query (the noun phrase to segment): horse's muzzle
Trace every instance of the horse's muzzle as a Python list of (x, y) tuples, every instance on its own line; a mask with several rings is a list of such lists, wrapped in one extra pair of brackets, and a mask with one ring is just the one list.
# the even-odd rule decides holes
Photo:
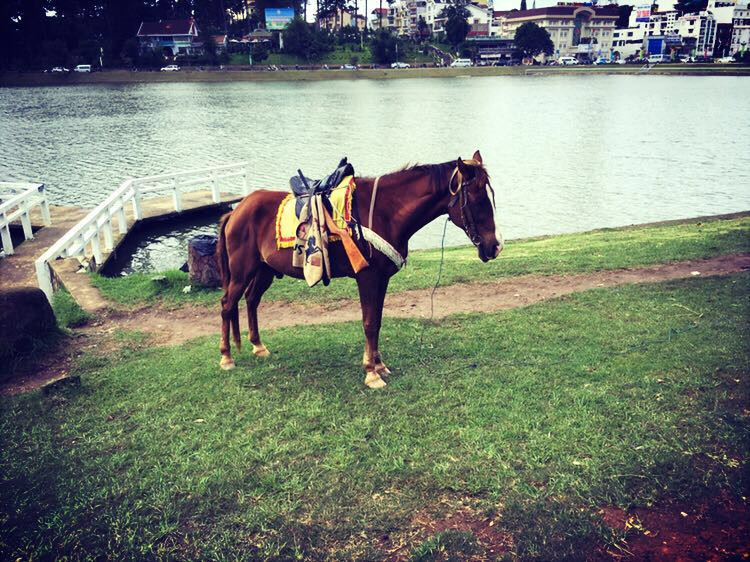
[(480, 259), (485, 263), (489, 261), (497, 258), (500, 254), (502, 250), (502, 243), (496, 242), (487, 246), (484, 244), (478, 244), (478, 254)]

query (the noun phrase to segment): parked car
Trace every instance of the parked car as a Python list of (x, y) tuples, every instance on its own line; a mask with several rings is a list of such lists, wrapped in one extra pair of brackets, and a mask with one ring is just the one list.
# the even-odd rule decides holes
[(53, 67), (51, 70), (52, 73), (65, 73), (70, 72), (68, 68), (62, 67)]
[(733, 56), (727, 56), (723, 57), (720, 57), (713, 62), (723, 64), (728, 64), (736, 62)]
[(617, 59), (612, 63), (615, 64), (622, 65), (627, 64), (627, 61), (624, 59)]
[(394, 69), (406, 69), (411, 67), (408, 63), (398, 61), (391, 64), (391, 68)]
[(474, 65), (470, 59), (461, 58), (457, 58), (449, 65), (452, 67), (470, 67)]
[(89, 73), (90, 73), (92, 69), (91, 65), (85, 64), (81, 64), (83, 65), (78, 65), (74, 68), (74, 72)]
[(652, 54), (647, 57), (648, 63), (652, 64), (667, 63), (671, 62), (671, 55), (667, 54)]
[(173, 72), (180, 71), (180, 67), (178, 65), (172, 64), (173, 65), (168, 65), (160, 69), (161, 72)]
[(561, 57), (557, 60), (557, 64), (560, 65), (566, 66), (567, 65), (578, 65), (579, 61), (574, 57), (568, 56), (563, 56), (565, 57)]
[(700, 55), (695, 57), (694, 58), (694, 62), (699, 63), (711, 63), (713, 62), (713, 58), (708, 56)]
[(345, 65), (341, 65), (340, 69), (343, 70), (357, 70), (357, 66), (356, 65), (348, 64), (343, 64)]
[(605, 65), (610, 63), (609, 59), (605, 57), (598, 57), (593, 63), (593, 64), (598, 65)]

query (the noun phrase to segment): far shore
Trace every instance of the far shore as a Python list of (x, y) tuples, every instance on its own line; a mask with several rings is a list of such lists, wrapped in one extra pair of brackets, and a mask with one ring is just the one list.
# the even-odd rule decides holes
[(576, 67), (536, 66), (446, 68), (372, 69), (346, 70), (280, 70), (276, 71), (237, 69), (233, 68), (200, 70), (186, 67), (178, 72), (108, 70), (89, 74), (85, 73), (8, 72), (0, 73), (0, 87), (57, 86), (70, 85), (181, 82), (240, 82), (337, 80), (368, 79), (429, 78), (504, 76), (608, 75), (669, 75), (692, 76), (750, 76), (750, 66), (742, 66), (734, 64), (722, 65), (716, 63), (701, 65), (684, 64), (658, 65), (647, 71), (636, 65), (580, 66)]

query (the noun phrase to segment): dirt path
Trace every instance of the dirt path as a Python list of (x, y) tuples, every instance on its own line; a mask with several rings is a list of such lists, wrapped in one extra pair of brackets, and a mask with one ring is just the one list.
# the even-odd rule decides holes
[[(531, 275), (502, 279), (492, 283), (455, 285), (439, 288), (434, 295), (434, 317), (439, 318), (460, 313), (491, 312), (524, 306), (575, 292), (600, 287), (609, 287), (631, 283), (654, 282), (696, 276), (696, 272), (703, 276), (725, 275), (750, 269), (750, 255), (736, 255), (640, 268), (602, 271), (593, 273), (547, 276)], [(153, 342), (162, 345), (175, 345), (200, 336), (216, 334), (221, 330), (218, 309), (195, 306), (186, 306), (175, 310), (166, 310), (152, 307), (126, 313), (111, 313), (101, 325), (84, 328), (83, 333), (111, 331), (117, 329), (153, 333)], [(303, 306), (298, 304), (278, 302), (260, 303), (259, 316), (261, 331), (303, 324), (324, 324), (361, 320), (361, 314), (358, 301), (335, 301), (327, 306)], [(390, 294), (386, 298), (384, 316), (400, 318), (429, 318), (431, 313), (431, 288)], [(241, 312), (241, 321), (245, 330), (244, 313)]]
[[(750, 270), (750, 254), (745, 254), (632, 269), (610, 270), (592, 273), (548, 276), (532, 275), (512, 277), (485, 284), (461, 284), (438, 288), (434, 296), (434, 319), (461, 313), (492, 312), (530, 305), (548, 299), (593, 288), (703, 276), (725, 275)], [(84, 351), (91, 350), (105, 351), (119, 346), (110, 335), (117, 330), (144, 332), (151, 335), (149, 345), (176, 345), (201, 336), (219, 334), (220, 319), (217, 307), (187, 305), (171, 311), (160, 307), (145, 307), (139, 310), (106, 312), (93, 323), (76, 331), (63, 350), (45, 357), (32, 372), (18, 376), (12, 381), (0, 386), (0, 395), (21, 393), (37, 388), (66, 375), (74, 357)], [(298, 304), (278, 302), (261, 303), (259, 313), (261, 331), (303, 324), (325, 324), (361, 320), (358, 301), (335, 301), (327, 306), (303, 306)], [(431, 314), (431, 288), (391, 294), (386, 298), (384, 315), (393, 318), (429, 318)], [(241, 310), (241, 322), (246, 330), (245, 313)]]

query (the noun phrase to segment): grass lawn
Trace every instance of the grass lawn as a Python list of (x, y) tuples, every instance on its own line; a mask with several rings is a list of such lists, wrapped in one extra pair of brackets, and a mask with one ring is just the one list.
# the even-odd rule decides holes
[[(264, 65), (283, 65), (287, 66), (298, 65), (303, 66), (312, 64), (319, 65), (339, 66), (343, 64), (349, 64), (353, 57), (357, 57), (357, 64), (370, 64), (374, 62), (369, 45), (365, 44), (362, 50), (351, 45), (337, 46), (332, 52), (328, 53), (319, 60), (309, 61), (305, 58), (283, 53), (269, 53), (268, 58), (257, 64)], [(412, 63), (423, 63), (434, 62), (434, 58), (430, 55), (425, 55), (413, 48), (409, 48), (406, 52), (401, 54), (401, 61)], [(230, 65), (237, 65), (244, 66), (248, 64), (248, 55), (244, 53), (232, 53), (230, 57)]]
[[(441, 286), (465, 282), (489, 282), (504, 277), (527, 274), (563, 274), (642, 266), (723, 255), (750, 252), (750, 216), (737, 219), (636, 228), (606, 229), (583, 233), (508, 242), (499, 259), (485, 264), (480, 261), (473, 247), (446, 248)], [(157, 284), (150, 280), (155, 274), (134, 274), (127, 277), (111, 278), (93, 275), (93, 283), (107, 299), (125, 305), (161, 302), (167, 304), (190, 302), (215, 306), (221, 294), (219, 290), (195, 290), (187, 294), (181, 291), (188, 283), (187, 274), (179, 271), (165, 272), (166, 280)], [(317, 286), (310, 290), (304, 281), (286, 278), (275, 282), (263, 298), (268, 300), (326, 302), (357, 297), (356, 285), (352, 279), (336, 279), (327, 287)], [(392, 278), (388, 292), (394, 292), (432, 287), (436, 282), (441, 256), (440, 250), (411, 251), (406, 267)]]
[[(114, 354), (85, 356), (76, 370), (83, 384), (48, 396), (38, 393), (0, 400), (0, 558), (181, 559), (282, 558), (383, 559), (385, 534), (392, 545), (405, 540), (414, 559), (430, 559), (438, 543), (458, 560), (483, 548), (469, 533), (415, 536), (415, 516), (444, 517), (460, 508), (493, 520), (511, 539), (510, 553), (525, 559), (578, 559), (596, 544), (618, 544), (623, 535), (603, 526), (596, 513), (601, 506), (661, 505), (670, 500), (689, 501), (719, 492), (747, 496), (748, 395), (748, 274), (595, 290), (504, 313), (451, 317), (431, 326), (415, 320), (387, 320), (380, 342), (393, 375), (387, 388), (373, 393), (361, 385), (361, 326), (354, 324), (283, 329), (268, 333), (265, 342), (274, 355), (266, 361), (242, 353), (235, 371), (219, 372), (215, 337), (175, 347), (148, 349), (139, 334), (122, 335), (132, 343)], [(526, 242), (513, 267), (532, 268), (534, 250), (555, 240)], [(557, 251), (568, 268), (586, 266)], [(650, 252), (640, 254), (621, 259), (646, 260)], [(604, 231), (588, 240), (615, 235)], [(639, 237), (638, 230), (618, 235)]]

